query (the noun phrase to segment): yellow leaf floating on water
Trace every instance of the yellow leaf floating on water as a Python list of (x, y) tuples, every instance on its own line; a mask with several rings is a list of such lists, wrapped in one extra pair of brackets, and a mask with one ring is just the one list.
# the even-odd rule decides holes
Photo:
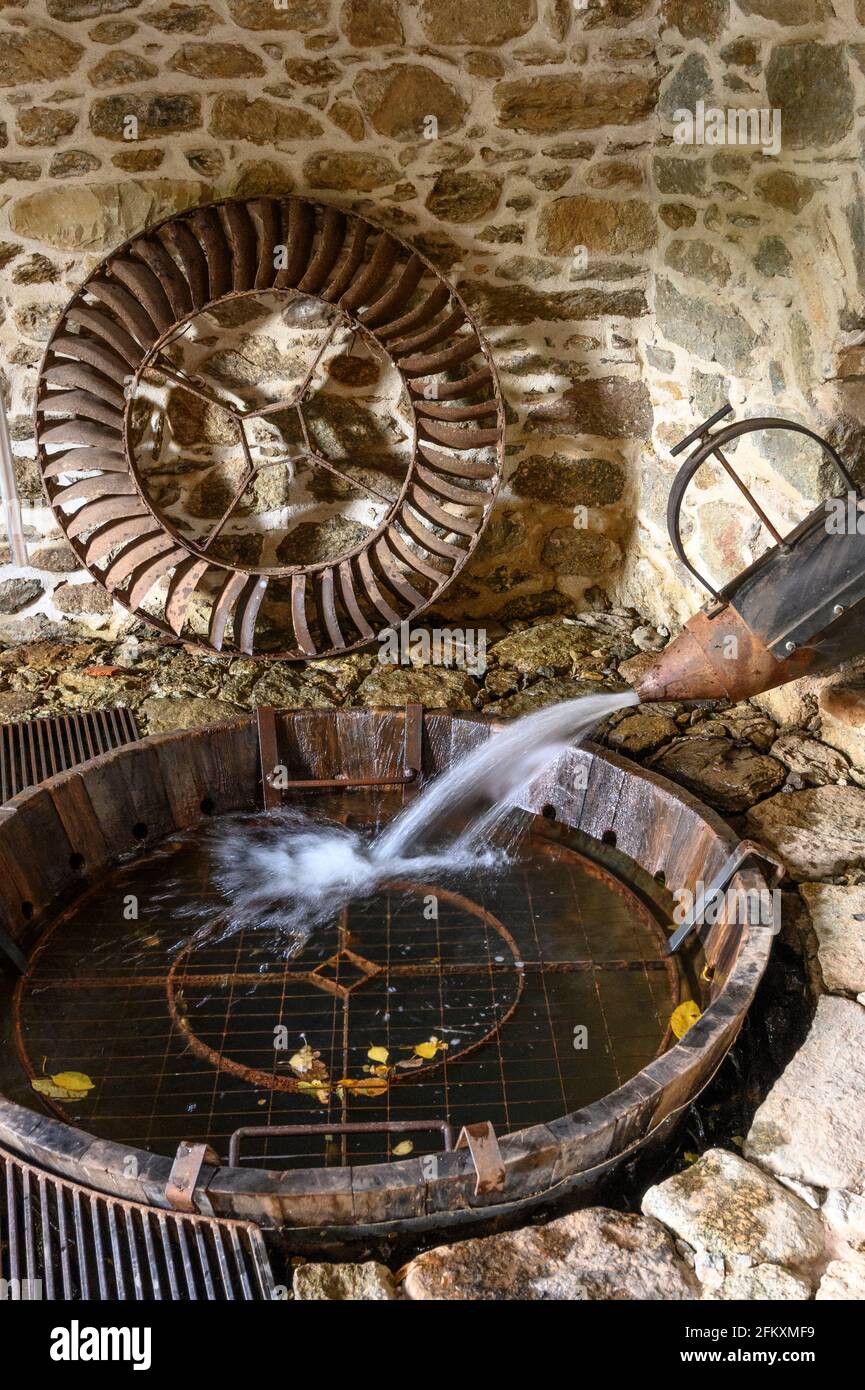
[(95, 1085), (88, 1075), (76, 1071), (66, 1071), (46, 1077), (34, 1079), (31, 1083), (33, 1089), (52, 1100), (80, 1100), (86, 1098)]
[(433, 1035), (428, 1041), (415, 1045), (414, 1050), (415, 1054), (426, 1060), (431, 1060), (437, 1055), (438, 1051), (447, 1049), (448, 1044), (442, 1041)]
[(81, 1091), (71, 1092), (61, 1087), (56, 1086), (50, 1078), (38, 1078), (31, 1081), (31, 1085), (34, 1090), (52, 1100), (64, 1100), (76, 1098), (83, 1098), (87, 1093)]
[(389, 1050), (381, 1046), (374, 1046), (369, 1048), (367, 1055), (368, 1059), (374, 1062), (383, 1064), (387, 1063), (389, 1056)]
[(404, 1140), (399, 1143), (393, 1148), (392, 1152), (394, 1156), (405, 1156), (413, 1152), (414, 1145), (411, 1140)]
[(701, 1011), (696, 1003), (692, 1000), (686, 1000), (675, 1009), (670, 1019), (670, 1026), (677, 1039), (682, 1039), (690, 1028), (696, 1023), (701, 1016)]
[(388, 1089), (388, 1084), (386, 1080), (364, 1080), (357, 1081), (353, 1087), (355, 1094), (371, 1098), (376, 1098), (386, 1093)]
[(65, 1071), (51, 1076), (51, 1080), (58, 1086), (68, 1090), (86, 1092), (94, 1088), (95, 1084), (88, 1075), (77, 1071)]

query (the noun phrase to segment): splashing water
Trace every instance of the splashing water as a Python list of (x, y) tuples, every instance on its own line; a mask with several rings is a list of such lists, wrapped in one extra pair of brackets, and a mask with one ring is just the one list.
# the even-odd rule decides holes
[(231, 908), (224, 935), (244, 927), (275, 930), (291, 939), (288, 945), (301, 946), (315, 926), (330, 919), (351, 900), (369, 895), (378, 885), (391, 880), (428, 881), (435, 875), (485, 871), (505, 862), (527, 820), (523, 814), (502, 845), (501, 840), (525, 789), (593, 728), (619, 708), (639, 703), (636, 693), (625, 691), (585, 696), (528, 714), (489, 738), (435, 780), (378, 834), (364, 833), (333, 823), (324, 823), (295, 808), (277, 812), (264, 823), (237, 823), (214, 838), (215, 881)]

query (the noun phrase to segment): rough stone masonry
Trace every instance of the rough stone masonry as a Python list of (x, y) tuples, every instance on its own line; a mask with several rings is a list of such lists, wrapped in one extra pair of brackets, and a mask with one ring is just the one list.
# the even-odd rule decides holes
[[(0, 18), (0, 244), (3, 378), (32, 553), (28, 570), (18, 574), (0, 551), (0, 637), (115, 634), (126, 619), (78, 567), (47, 514), (33, 459), (32, 398), (42, 346), (65, 299), (96, 261), (127, 236), (169, 212), (221, 195), (296, 190), (364, 211), (413, 241), (461, 288), (492, 341), (509, 403), (507, 489), (478, 555), (448, 599), (449, 616), (529, 617), (567, 611), (605, 595), (636, 604), (656, 623), (685, 618), (700, 598), (671, 559), (662, 519), (674, 467), (668, 448), (722, 400), (822, 426), (855, 461), (865, 366), (862, 346), (865, 228), (861, 163), (865, 85), (865, 9), (860, 0), (760, 4), (753, 0), (592, 0), (583, 8), (562, 0), (418, 0), (217, 0), (203, 4), (137, 0), (33, 0), (4, 4)], [(689, 521), (694, 553), (717, 580), (741, 569), (760, 548), (759, 530), (730, 483), (706, 471)], [(760, 503), (786, 524), (828, 486), (815, 452), (768, 435), (746, 463)], [(676, 111), (698, 103), (721, 108), (756, 107), (781, 111), (782, 148), (684, 146), (675, 141)]]

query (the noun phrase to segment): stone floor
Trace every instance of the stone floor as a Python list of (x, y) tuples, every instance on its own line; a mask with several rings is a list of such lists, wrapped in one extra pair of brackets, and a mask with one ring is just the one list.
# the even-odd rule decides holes
[[(595, 1207), (540, 1226), (438, 1248), (419, 1256), (396, 1277), (382, 1265), (300, 1265), (295, 1273), (295, 1297), (302, 1299), (865, 1299), (865, 770), (865, 737), (848, 756), (822, 741), (820, 708), (805, 701), (803, 722), (783, 726), (750, 703), (654, 704), (615, 715), (600, 736), (610, 747), (677, 781), (724, 815), (739, 832), (761, 840), (781, 855), (804, 908), (790, 933), (805, 957), (818, 1001), (809, 1036), (759, 1107), (748, 1135), (683, 1162), (682, 1170), (644, 1194), (641, 1216)], [(467, 670), (381, 664), (375, 651), (304, 666), (201, 657), (138, 628), (115, 643), (40, 641), (0, 650), (0, 721), (117, 703), (134, 708), (144, 734), (214, 722), (261, 704), (310, 707), (396, 705), (408, 700), (511, 717), (576, 694), (622, 684), (635, 657), (664, 643), (632, 610), (616, 610), (487, 626), (487, 670), (473, 674)]]

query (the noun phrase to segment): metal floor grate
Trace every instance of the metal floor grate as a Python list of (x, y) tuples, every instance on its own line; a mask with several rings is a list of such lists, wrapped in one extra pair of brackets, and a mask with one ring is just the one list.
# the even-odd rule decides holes
[(138, 739), (139, 734), (133, 713), (124, 706), (41, 718), (0, 725), (0, 803), (4, 803), (25, 789), (98, 756)]
[(261, 1231), (252, 1223), (177, 1213), (107, 1196), (51, 1175), (0, 1149), (0, 1275), (9, 1297), (23, 1299), (129, 1301), (263, 1301), (275, 1298), (275, 1286)]

